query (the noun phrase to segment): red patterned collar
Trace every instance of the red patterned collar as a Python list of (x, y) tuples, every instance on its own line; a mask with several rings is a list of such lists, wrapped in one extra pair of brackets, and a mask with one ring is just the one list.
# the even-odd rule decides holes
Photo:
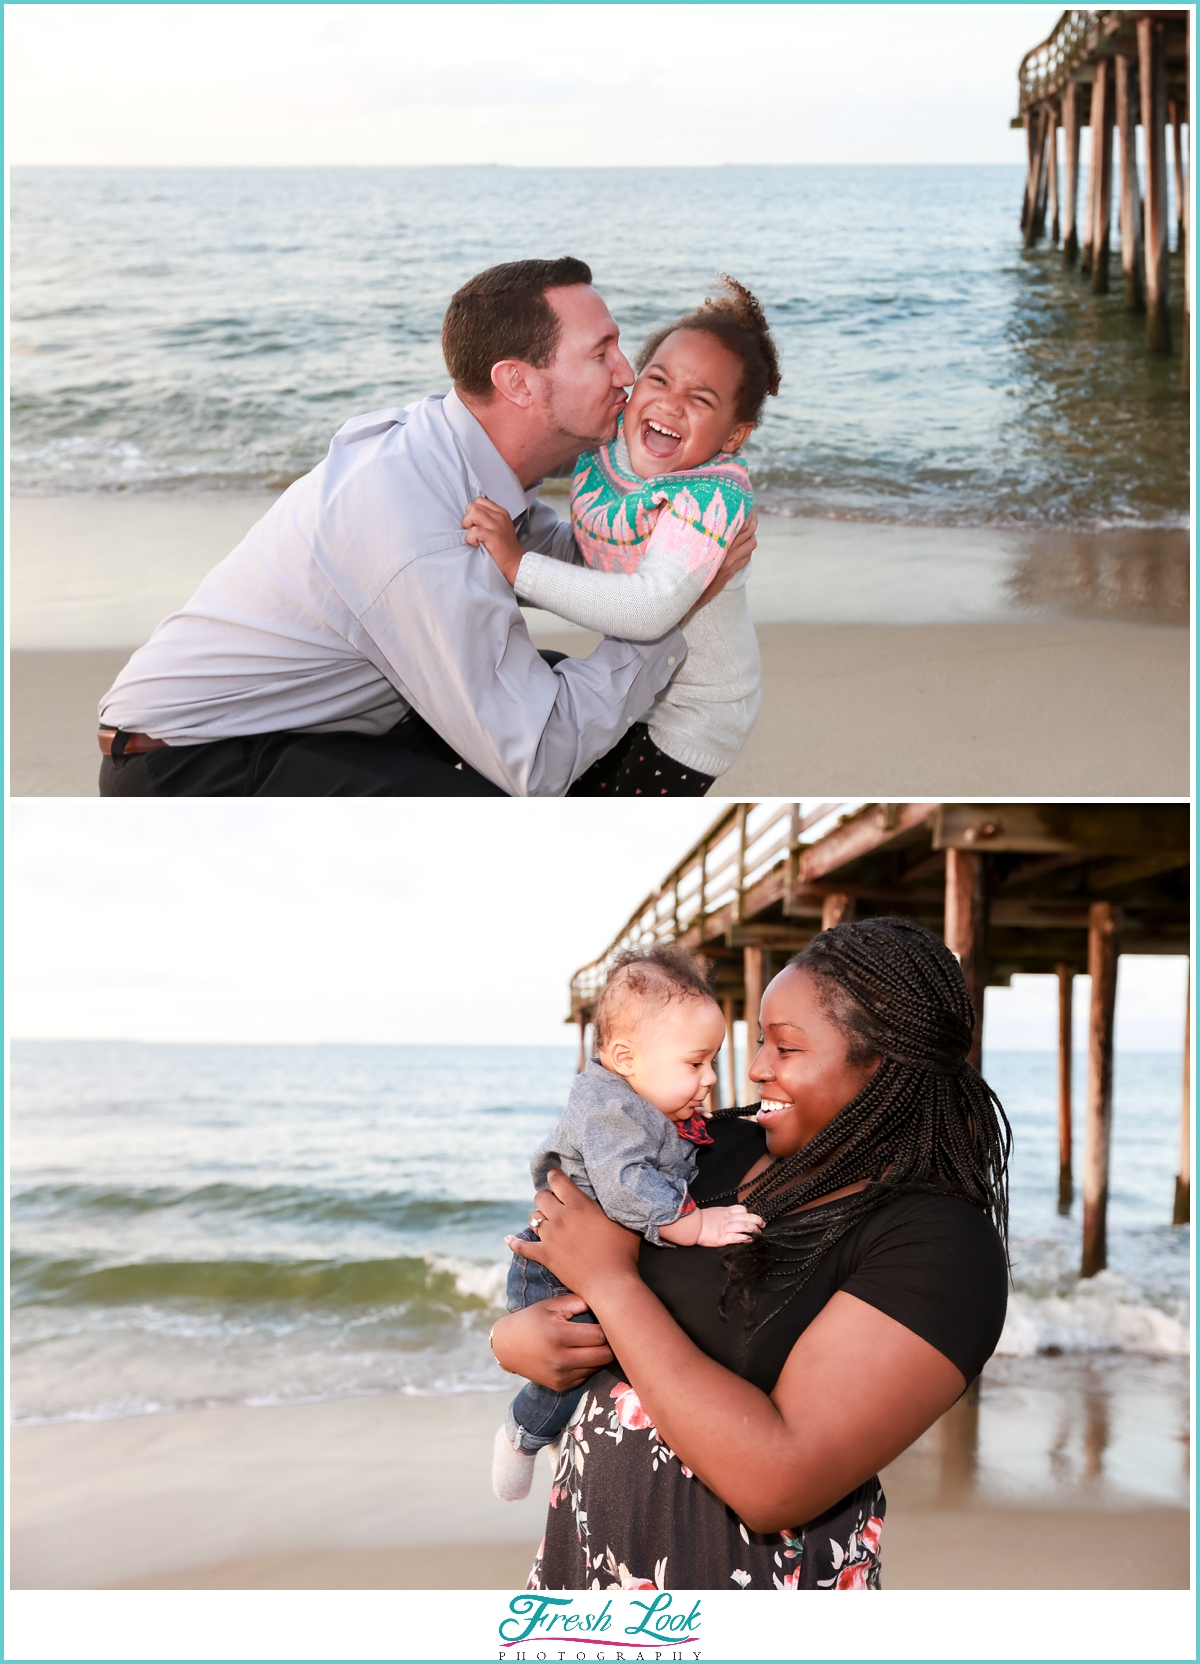
[(705, 1118), (699, 1111), (686, 1120), (675, 1122), (676, 1130), (680, 1137), (693, 1144), (700, 1146), (713, 1144), (714, 1140), (709, 1132)]

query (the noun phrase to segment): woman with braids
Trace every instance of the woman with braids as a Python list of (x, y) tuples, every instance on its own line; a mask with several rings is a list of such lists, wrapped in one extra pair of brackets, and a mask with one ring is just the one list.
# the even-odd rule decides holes
[[(547, 1267), (574, 1292), (501, 1318), (492, 1338), (501, 1365), (560, 1390), (589, 1383), (563, 1441), (531, 1587), (879, 1588), (884, 1499), (877, 1474), (957, 1400), (991, 1355), (1004, 1323), (1007, 1289), (1007, 1166), (1011, 1137), (1001, 1104), (967, 1059), (975, 1017), (957, 960), (934, 934), (907, 920), (880, 917), (822, 931), (768, 986), (761, 1006), (762, 1045), (749, 1072), (762, 1096), (754, 1123), (737, 1110), (718, 1112), (691, 1191), (702, 1207), (739, 1202), (766, 1221), (756, 1238), (732, 1248), (656, 1248), (611, 1221), (560, 1173), (536, 1199), (539, 1241), (509, 1244)], [(599, 1327), (569, 1320), (589, 1307)]]

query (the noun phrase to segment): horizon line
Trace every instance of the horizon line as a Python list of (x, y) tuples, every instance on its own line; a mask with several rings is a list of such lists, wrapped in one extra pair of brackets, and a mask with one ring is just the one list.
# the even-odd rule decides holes
[(484, 161), (405, 162), (187, 162), (9, 162), (10, 169), (73, 169), (98, 171), (108, 169), (179, 171), (221, 170), (226, 171), (342, 171), (350, 169), (366, 171), (414, 171), (438, 168), (506, 169), (512, 171), (708, 171), (743, 168), (853, 168), (948, 167), (952, 168), (1001, 167), (1022, 170), (1022, 161), (911, 161), (875, 160), (854, 162), (826, 161), (786, 162), (774, 161), (652, 164), (587, 162), (554, 164)]

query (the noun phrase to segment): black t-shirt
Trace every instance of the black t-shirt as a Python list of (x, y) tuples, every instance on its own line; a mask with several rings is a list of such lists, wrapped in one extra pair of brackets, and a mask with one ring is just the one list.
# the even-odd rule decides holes
[[(718, 1302), (727, 1280), (721, 1249), (657, 1247), (643, 1241), (638, 1261), (641, 1276), (692, 1340), (711, 1357), (770, 1393), (797, 1338), (837, 1291), (844, 1290), (896, 1320), (943, 1353), (970, 1383), (979, 1373), (998, 1343), (1006, 1312), (1008, 1277), (1002, 1241), (988, 1216), (972, 1203), (956, 1197), (901, 1195), (876, 1209), (826, 1252), (800, 1291), (790, 1299), (787, 1288), (771, 1294), (755, 1315), (773, 1314), (757, 1333), (749, 1334), (742, 1308), (734, 1302), (726, 1319), (719, 1315)], [(732, 1121), (713, 1125), (714, 1143), (698, 1150), (698, 1176), (690, 1191), (701, 1206), (735, 1187), (765, 1151), (765, 1135), (754, 1122)], [(805, 1211), (819, 1236), (822, 1206)]]

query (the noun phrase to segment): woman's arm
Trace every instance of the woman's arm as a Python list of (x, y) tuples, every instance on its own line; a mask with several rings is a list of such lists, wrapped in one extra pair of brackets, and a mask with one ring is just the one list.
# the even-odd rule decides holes
[(964, 1391), (965, 1379), (943, 1354), (899, 1323), (849, 1294), (838, 1293), (798, 1339), (770, 1396), (709, 1358), (687, 1337), (636, 1273), (637, 1238), (615, 1225), (562, 1174), (554, 1174), (552, 1191), (538, 1195), (540, 1242), (510, 1244), (551, 1269), (590, 1305), (654, 1425), (673, 1450), (753, 1530), (770, 1533), (801, 1524), (825, 1510), (913, 1442)]
[(558, 1391), (566, 1391), (582, 1384), (595, 1371), (613, 1363), (613, 1353), (606, 1343), (603, 1330), (594, 1324), (574, 1323), (571, 1318), (587, 1309), (586, 1302), (573, 1293), (553, 1297), (504, 1316), (494, 1325), (491, 1334), (492, 1350), (501, 1368)]

